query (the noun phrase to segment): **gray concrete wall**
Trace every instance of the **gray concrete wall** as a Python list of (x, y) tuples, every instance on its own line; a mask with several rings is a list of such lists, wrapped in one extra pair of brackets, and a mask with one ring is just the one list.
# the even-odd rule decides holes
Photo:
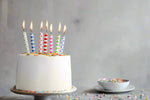
[[(87, 89), (93, 88), (97, 83), (97, 78), (110, 77), (116, 77), (130, 79), (132, 84), (136, 86), (137, 89), (143, 89), (150, 90), (149, 84), (150, 82), (149, 76), (150, 77), (150, 35), (150, 1), (148, 0), (31, 0), (0, 0), (0, 66), (0, 96), (11, 95), (13, 94), (8, 91), (15, 84), (16, 62), (16, 55), (25, 51), (25, 48), (22, 33), (21, 25), (24, 18), (28, 26), (31, 20), (32, 20), (34, 24), (34, 32), (36, 40), (36, 46), (38, 49), (39, 28), (41, 20), (49, 20), (49, 22), (54, 24), (55, 30), (55, 34), (57, 30), (56, 27), (59, 21), (67, 25), (66, 41), (65, 46), (65, 53), (72, 54), (72, 66), (73, 84), (79, 88), (77, 89), (81, 92)], [(29, 32), (29, 28), (25, 31)]]

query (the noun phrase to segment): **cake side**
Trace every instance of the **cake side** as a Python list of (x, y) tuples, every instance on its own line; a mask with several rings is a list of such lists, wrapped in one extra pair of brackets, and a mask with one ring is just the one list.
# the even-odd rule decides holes
[(68, 56), (50, 56), (40, 55), (36, 56), (30, 55), (31, 56), (26, 56), (26, 54), (19, 54), (18, 56), (17, 67), (16, 84), (16, 88), (18, 89), (25, 90), (42, 91), (65, 90), (71, 89), (72, 88), (72, 84), (71, 67), (71, 58), (68, 54)]

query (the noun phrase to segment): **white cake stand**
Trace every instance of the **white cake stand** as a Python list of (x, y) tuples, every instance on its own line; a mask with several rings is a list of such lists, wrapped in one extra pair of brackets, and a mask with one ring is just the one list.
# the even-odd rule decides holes
[(16, 86), (15, 86), (9, 90), (12, 90), (10, 91), (17, 94), (28, 95), (33, 95), (34, 96), (34, 100), (53, 100), (49, 97), (52, 95), (58, 95), (69, 94), (74, 92), (78, 89), (74, 86), (71, 86), (73, 87), (69, 90), (57, 91), (39, 91), (41, 92), (37, 91), (32, 91), (22, 90), (16, 89)]

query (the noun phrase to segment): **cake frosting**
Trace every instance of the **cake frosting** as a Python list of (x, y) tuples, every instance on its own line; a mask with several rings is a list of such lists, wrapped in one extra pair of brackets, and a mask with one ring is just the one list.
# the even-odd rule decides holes
[(72, 84), (71, 67), (71, 56), (69, 55), (65, 55), (49, 54), (45, 55), (33, 54), (18, 54), (17, 58), (18, 58), (17, 62), (17, 66), (16, 85), (16, 89), (24, 90), (41, 91), (53, 91), (68, 90), (72, 88)]

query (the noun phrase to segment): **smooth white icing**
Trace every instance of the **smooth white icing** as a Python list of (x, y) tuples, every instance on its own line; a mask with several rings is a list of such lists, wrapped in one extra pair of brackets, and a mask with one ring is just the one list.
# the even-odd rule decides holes
[(67, 89), (71, 89), (72, 88), (72, 84), (71, 67), (71, 57), (69, 56), (50, 56), (52, 57), (42, 55), (36, 56), (27, 56), (24, 54), (19, 54), (18, 56), (17, 67), (16, 84), (16, 88), (19, 89), (25, 90), (42, 91), (63, 90)]

